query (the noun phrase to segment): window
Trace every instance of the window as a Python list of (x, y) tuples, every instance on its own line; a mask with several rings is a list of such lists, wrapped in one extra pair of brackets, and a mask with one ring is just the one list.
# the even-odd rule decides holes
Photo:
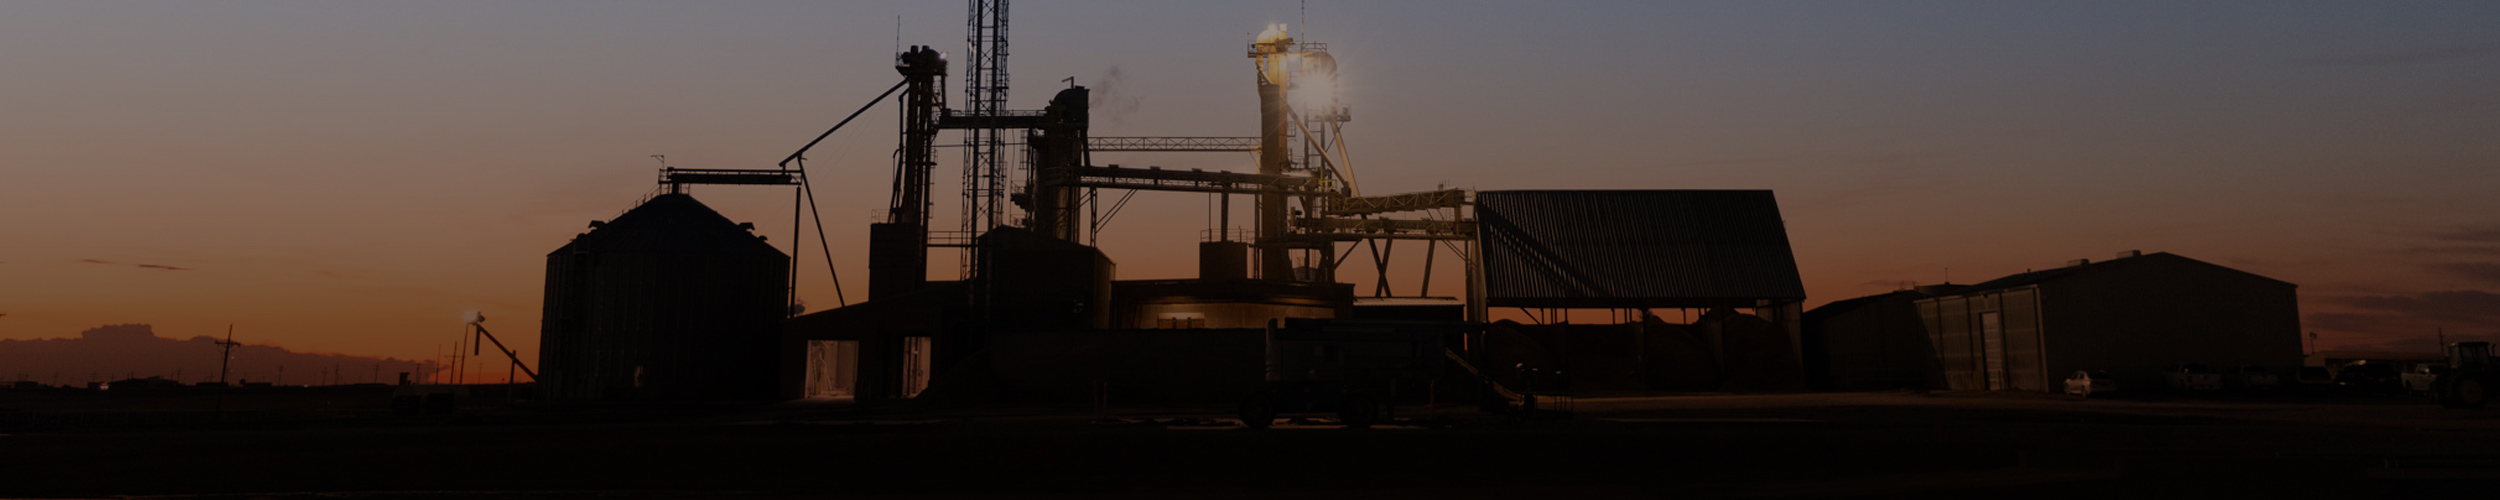
[(914, 398), (928, 387), (931, 377), (932, 351), (931, 338), (924, 336), (912, 336), (903, 338), (903, 377), (900, 398)]

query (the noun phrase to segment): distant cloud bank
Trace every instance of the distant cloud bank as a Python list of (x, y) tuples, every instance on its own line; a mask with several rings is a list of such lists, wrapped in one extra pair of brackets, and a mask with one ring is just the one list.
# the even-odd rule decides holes
[(2378, 66), (2476, 58), (2500, 54), (2500, 50), (2484, 46), (2451, 46), (2369, 54), (2352, 54), (2301, 58), (2296, 60), (2304, 63), (2339, 66)]
[[(188, 271), (195, 269), (168, 265), (150, 264), (133, 264), (133, 266), (138, 268), (171, 271)], [(77, 262), (93, 264), (118, 265), (123, 263), (97, 259), (81, 259)]]
[[(160, 377), (191, 383), (218, 381), (222, 349), (218, 337), (195, 336), (187, 340), (159, 337), (148, 324), (106, 325), (81, 332), (78, 337), (25, 340), (0, 340), (0, 380), (29, 380), (47, 384), (75, 385), (133, 378)], [(442, 369), (438, 363), (381, 357), (295, 352), (278, 346), (250, 345), (250, 337), (238, 334), (237, 340), (246, 344), (234, 347), (227, 375), (230, 382), (272, 382), (287, 385), (317, 385), (355, 383), (395, 383), (399, 372), (411, 372), (412, 377)]]

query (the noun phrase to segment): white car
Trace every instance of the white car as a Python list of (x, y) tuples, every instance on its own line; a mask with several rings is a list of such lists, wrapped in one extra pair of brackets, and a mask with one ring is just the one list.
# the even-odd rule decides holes
[(2111, 378), (2107, 373), (2095, 371), (2077, 371), (2065, 380), (2065, 393), (2081, 397), (2089, 397), (2095, 393), (2104, 393), (2113, 392), (2118, 389), (2115, 379)]

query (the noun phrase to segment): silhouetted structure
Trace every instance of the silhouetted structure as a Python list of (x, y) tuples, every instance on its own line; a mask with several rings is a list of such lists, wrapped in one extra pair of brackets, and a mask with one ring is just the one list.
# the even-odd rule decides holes
[[(1093, 247), (1046, 237), (1020, 228), (1001, 227), (979, 238), (982, 259), (970, 280), (926, 284), (910, 294), (873, 298), (868, 302), (791, 318), (781, 327), (780, 394), (783, 398), (854, 398), (864, 400), (909, 398), (917, 395), (938, 374), (989, 348), (995, 339), (1027, 332), (1099, 329), (1107, 326), (1114, 264)], [(1025, 351), (1012, 351), (1002, 355), (1019, 356)]]
[[(1915, 302), (1934, 348), (1942, 376), (1951, 389), (2061, 391), (2063, 377), (2078, 370), (2102, 370), (2130, 384), (2147, 387), (2160, 385), (2160, 369), (2169, 365), (2195, 363), (2214, 367), (2263, 366), (2283, 372), (2303, 359), (2295, 284), (2167, 253), (2140, 255), (2130, 251), (2104, 262), (2077, 261), (2067, 267), (2011, 275)], [(1862, 355), (1833, 350), (1833, 357)]]
[(1579, 191), (1488, 191), (1477, 194), (1485, 251), (1485, 286), (1492, 307), (1565, 308), (1764, 308), (1803, 300), (1805, 295), (1775, 199), (1769, 190), (1583, 190)]
[(735, 223), (685, 194), (662, 194), (607, 223), (592, 222), (593, 230), (549, 254), (540, 364), (545, 397), (562, 400), (675, 399), (761, 399), (773, 397), (777, 323), (783, 318), (788, 257), (750, 232), (753, 225)]
[(1353, 284), (1296, 282), (1250, 279), (1200, 279), (1195, 280), (1142, 280), (1120, 281), (1115, 284), (1113, 326), (1119, 328), (1156, 329), (1219, 328), (1261, 328), (1272, 318), (1341, 318), (1351, 316)]
[(910, 51), (897, 55), (896, 70), (904, 76), (907, 89), (902, 98), (902, 133), (887, 219), (870, 225), (870, 300), (897, 296), (917, 291), (926, 279), (928, 262), (929, 215), (931, 175), (935, 166), (934, 147), (938, 116), (945, 104), (939, 78), (946, 74), (947, 63), (942, 54), (931, 48), (915, 46)]
[(2295, 285), (2167, 253), (2124, 252), (2116, 260), (2094, 263), (2079, 260), (2061, 268), (2022, 273), (1974, 285), (1933, 285), (1829, 303), (1805, 314), (1807, 369), (1813, 388), (1836, 390), (1902, 388), (2061, 391), (2064, 376), (2082, 370), (2104, 371), (2130, 385), (2160, 387), (2162, 367), (2193, 363), (2216, 367), (2263, 366), (2285, 373), (2301, 358)]
[(1950, 285), (1936, 285), (1832, 302), (1803, 313), (1803, 347), (1808, 388), (1818, 390), (1941, 389), (1945, 387), (1928, 334), (1918, 312), (1917, 300), (1965, 287)]
[[(1483, 302), (1492, 307), (1640, 310), (1659, 309), (1701, 309), (1710, 311), (1688, 327), (1697, 334), (1703, 355), (1719, 374), (1702, 388), (1733, 382), (1750, 390), (1802, 389), (1799, 315), (1805, 295), (1773, 193), (1761, 190), (1581, 190), (1577, 191), (1486, 191), (1477, 194), (1483, 253)], [(1767, 320), (1777, 334), (1753, 335), (1755, 319)], [(1730, 324), (1744, 328), (1746, 335), (1730, 336)], [(1748, 309), (1754, 314), (1739, 318), (1736, 309)], [(1767, 368), (1779, 373), (1755, 373)]]
[[(870, 227), (870, 301), (789, 319), (782, 327), (779, 391), (784, 398), (909, 398), (953, 380), (1034, 377), (1058, 368), (1087, 373), (1130, 373), (1099, 381), (1109, 386), (1149, 379), (1256, 380), (1251, 344), (1241, 340), (1273, 319), (1375, 317), (1427, 321), (1485, 321), (1484, 256), (1510, 256), (1503, 305), (1548, 308), (1727, 308), (1694, 331), (1707, 338), (1711, 360), (1776, 358), (1780, 363), (1745, 363), (1746, 369), (1782, 371), (1780, 376), (1735, 376), (1715, 367), (1710, 383), (1740, 379), (1768, 389), (1794, 385), (1797, 304), (1804, 296), (1776, 207), (1768, 191), (1610, 191), (1500, 192), (1503, 202), (1456, 189), (1365, 196), (1353, 176), (1341, 129), (1351, 116), (1335, 93), (1337, 65), (1324, 44), (1296, 41), (1278, 24), (1257, 35), (1247, 53), (1256, 66), (1260, 116), (1258, 137), (1091, 137), (1088, 89), (1070, 84), (1040, 110), (1005, 109), (1005, 2), (972, 3), (963, 109), (948, 108), (942, 85), (949, 61), (934, 49), (917, 45), (897, 56), (903, 122), (887, 216)], [(1113, 264), (1088, 243), (1128, 200), (1108, 201), (1104, 191), (1186, 191), (1216, 195), (1219, 221), (1202, 242), (1197, 279), (1113, 281)], [(961, 129), (965, 143), (963, 225), (958, 231), (935, 231), (930, 223), (936, 135)], [(1093, 152), (1259, 152), (1257, 173), (1119, 167), (1094, 163)], [(1396, 240), (1417, 240), (1427, 248), (1415, 294), (1399, 295), (1387, 279)], [(1353, 285), (1336, 282), (1336, 268), (1357, 249), (1369, 249), (1378, 280), (1365, 307), (1358, 310)], [(1435, 254), (1455, 253), (1468, 275), (1464, 297), (1434, 297), (1430, 286)], [(1166, 375), (1101, 366), (1178, 358), (1135, 348), (1147, 339), (1203, 356), (1203, 363), (1174, 363)], [(927, 282), (931, 249), (954, 248), (963, 259), (961, 281)], [(1475, 210), (1499, 205), (1512, 210), (1508, 234), (1479, 236)], [(1253, 232), (1235, 235), (1230, 215), (1234, 197), (1252, 198)], [(1022, 129), (1021, 163), (1003, 148)], [(1014, 162), (1029, 176), (1020, 185), (1005, 178)], [(1050, 384), (1025, 384), (1031, 393), (1063, 392)], [(1097, 346), (1067, 353), (1058, 340)], [(1739, 308), (1759, 314), (1724, 322)]]

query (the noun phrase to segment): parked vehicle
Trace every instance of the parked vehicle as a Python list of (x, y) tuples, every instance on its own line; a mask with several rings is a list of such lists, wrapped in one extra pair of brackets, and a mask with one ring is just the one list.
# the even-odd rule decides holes
[(1270, 323), (1266, 333), (1266, 380), (1259, 389), (1243, 398), (1238, 413), (1243, 425), (1253, 428), (1268, 428), (1280, 413), (1331, 412), (1347, 427), (1363, 428), (1382, 420), (1384, 411), (1416, 394), (1398, 395), (1399, 385), (1418, 385), (1440, 378), (1446, 354), (1444, 338), (1481, 329), (1468, 323), (1287, 319)]
[(2238, 367), (2224, 373), (2224, 383), (2227, 388), (2239, 390), (2269, 390), (2277, 388), (2280, 384), (2279, 377), (2262, 366), (2251, 366)]
[(2480, 408), (2488, 403), (2491, 388), (2500, 387), (2500, 367), (2495, 367), (2491, 362), (2491, 345), (2487, 342), (2461, 342), (2450, 344), (2447, 348), (2448, 369), (2438, 377), (2434, 384), (2433, 390), (2441, 406), (2453, 409), (2469, 409)]
[(2202, 364), (2189, 363), (2185, 364), (2172, 365), (2164, 370), (2165, 379), (2171, 389), (2194, 391), (2220, 391), (2223, 387), (2223, 375), (2212, 371)]
[(2362, 394), (2398, 393), (2402, 391), (2399, 372), (2394, 364), (2386, 363), (2373, 363), (2363, 360), (2344, 365), (2335, 375), (2335, 384), (2346, 391)]
[(2407, 394), (2422, 395), (2428, 395), (2432, 394), (2437, 377), (2447, 371), (2445, 364), (2437, 363), (2425, 363), (2416, 365), (2413, 369), (2406, 371), (2399, 376), (2401, 384)]
[(2306, 390), (2320, 390), (2333, 389), (2335, 385), (2332, 374), (2327, 367), (2319, 366), (2304, 366), (2299, 369), (2294, 379), (2290, 381), (2293, 386)]
[(2118, 391), (2116, 380), (2103, 371), (2077, 371), (2067, 378), (2065, 384), (2066, 393), (2080, 397), (2090, 397), (2095, 393), (2103, 394)]

